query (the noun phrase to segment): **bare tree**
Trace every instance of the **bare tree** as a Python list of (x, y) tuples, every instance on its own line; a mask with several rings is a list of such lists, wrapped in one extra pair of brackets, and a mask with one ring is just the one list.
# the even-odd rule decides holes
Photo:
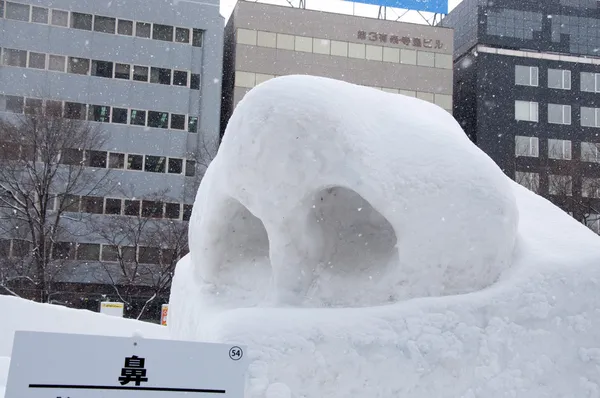
[[(91, 155), (104, 144), (102, 130), (81, 120), (63, 117), (62, 110), (49, 100), (44, 104), (40, 101), (25, 108), (25, 114), (0, 120), (0, 236), (4, 241), (11, 239), (11, 258), (3, 260), (3, 278), (0, 282), (9, 293), (18, 294), (10, 288), (16, 280), (30, 282), (27, 288), (34, 292), (29, 298), (42, 302), (48, 302), (52, 294), (54, 281), (69, 259), (71, 237), (77, 234), (77, 223), (83, 221), (84, 215), (73, 208), (76, 198), (95, 196), (108, 182), (108, 171), (89, 169)], [(78, 116), (76, 110), (70, 110), (70, 117)]]

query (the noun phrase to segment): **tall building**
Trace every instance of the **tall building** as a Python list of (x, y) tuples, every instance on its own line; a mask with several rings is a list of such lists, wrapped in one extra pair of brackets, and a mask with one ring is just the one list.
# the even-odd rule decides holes
[(304, 74), (328, 77), (366, 86), (374, 87), (388, 92), (409, 95), (437, 104), (448, 111), (452, 110), (452, 65), (453, 39), (451, 29), (383, 20), (239, 0), (225, 29), (225, 39), (222, 132), (235, 106), (252, 87), (276, 76), (295, 74)]
[(600, 156), (598, 152), (600, 145), (600, 53), (600, 2), (593, 0), (494, 0), (464, 0), (442, 22), (442, 26), (455, 28), (454, 79), (454, 114), (472, 140), (494, 160), (506, 174), (528, 188), (548, 198), (594, 230), (600, 233)]
[[(198, 183), (197, 162), (205, 143), (218, 141), (219, 137), (224, 18), (219, 14), (219, 0), (26, 0), (0, 1), (0, 118), (23, 113), (27, 107), (45, 104), (61, 107), (66, 118), (86, 120), (102, 129), (108, 138), (104, 146), (83, 161), (96, 169), (111, 169), (111, 179), (127, 193), (116, 190), (104, 192), (102, 197), (76, 197), (69, 211), (128, 216), (150, 214), (153, 219), (188, 220)], [(88, 234), (79, 236), (78, 243), (85, 243), (85, 254), (71, 253), (73, 260), (84, 255), (86, 263), (109, 260), (115, 255)], [(86, 283), (92, 280), (89, 274), (80, 272), (70, 276), (69, 282)], [(160, 190), (167, 199), (158, 203), (147, 198)], [(8, 254), (14, 256), (15, 244), (9, 243)]]

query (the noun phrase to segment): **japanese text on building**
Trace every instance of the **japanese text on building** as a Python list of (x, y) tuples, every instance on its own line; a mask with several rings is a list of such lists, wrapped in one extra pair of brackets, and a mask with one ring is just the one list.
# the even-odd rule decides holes
[(423, 38), (404, 36), (374, 32), (370, 32), (359, 30), (357, 36), (358, 40), (364, 40), (373, 42), (388, 43), (420, 48), (443, 49), (443, 43), (439, 40), (435, 40), (428, 38)]

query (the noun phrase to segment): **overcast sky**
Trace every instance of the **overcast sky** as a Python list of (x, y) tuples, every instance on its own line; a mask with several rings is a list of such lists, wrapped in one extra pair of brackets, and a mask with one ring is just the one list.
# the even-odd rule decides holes
[[(377, 17), (378, 6), (355, 3), (339, 0), (306, 0), (307, 8), (328, 11), (338, 12), (346, 14), (352, 14), (353, 10), (358, 15)], [(227, 19), (231, 13), (237, 0), (221, 0), (221, 13)], [(417, 22), (423, 19), (415, 12), (411, 12), (404, 17), (402, 21), (411, 22)], [(288, 5), (287, 0), (258, 0), (261, 2), (277, 4)], [(462, 0), (449, 0), (449, 10), (453, 8)], [(298, 0), (290, 0), (293, 5), (297, 6), (299, 2)], [(395, 15), (393, 11), (388, 11), (388, 17)]]

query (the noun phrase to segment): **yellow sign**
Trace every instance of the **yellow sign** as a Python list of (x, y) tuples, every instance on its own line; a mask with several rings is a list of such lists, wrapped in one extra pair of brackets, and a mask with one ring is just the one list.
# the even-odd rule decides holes
[(102, 303), (102, 306), (106, 308), (123, 308), (124, 306), (124, 304), (122, 303)]

